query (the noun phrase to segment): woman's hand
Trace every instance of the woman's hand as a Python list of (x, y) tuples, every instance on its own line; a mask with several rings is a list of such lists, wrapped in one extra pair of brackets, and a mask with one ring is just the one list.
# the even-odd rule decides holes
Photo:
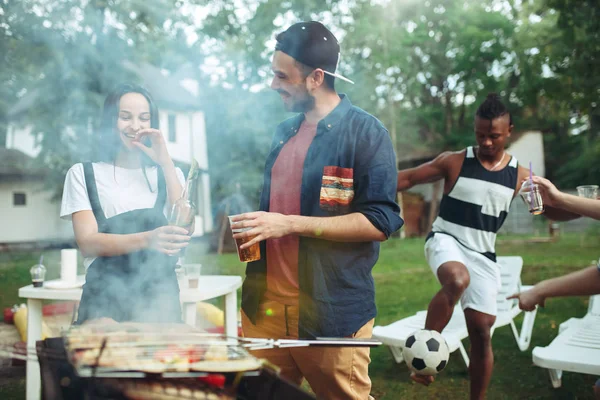
[(533, 176), (532, 179), (534, 183), (538, 184), (542, 198), (545, 204), (549, 206), (556, 207), (560, 207), (561, 202), (563, 193), (559, 191), (553, 183), (546, 179), (538, 176)]
[(176, 226), (167, 225), (157, 228), (150, 232), (150, 238), (148, 242), (148, 247), (155, 250), (168, 255), (174, 255), (179, 254), (180, 250), (188, 246), (191, 237), (189, 235), (186, 229)]
[[(162, 134), (159, 130), (151, 128), (142, 129), (137, 133), (135, 138), (132, 142), (132, 144), (142, 151), (156, 163), (163, 168), (172, 164), (172, 160), (169, 154)], [(143, 137), (148, 137), (152, 146), (149, 147), (142, 143)]]
[(534, 286), (532, 289), (520, 293), (516, 293), (506, 298), (509, 299), (518, 299), (519, 303), (519, 309), (526, 311), (533, 311), (538, 305), (544, 307), (545, 303), (545, 297), (539, 293), (539, 287)]

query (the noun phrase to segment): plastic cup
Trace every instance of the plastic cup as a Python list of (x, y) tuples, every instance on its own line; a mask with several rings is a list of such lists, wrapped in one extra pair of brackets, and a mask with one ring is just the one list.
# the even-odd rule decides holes
[(539, 190), (539, 186), (531, 181), (527, 179), (522, 185), (521, 189), (519, 193), (521, 197), (525, 203), (528, 207), (530, 213), (534, 215), (538, 215), (543, 213), (544, 211), (543, 199)]
[(583, 185), (577, 187), (578, 195), (580, 197), (588, 198), (593, 199), (597, 199), (598, 197), (598, 185)]
[(184, 268), (186, 279), (187, 277), (188, 286), (190, 289), (194, 289), (198, 288), (198, 286), (201, 270), (201, 264), (186, 264), (182, 267)]
[[(240, 239), (235, 239), (239, 260), (242, 262), (250, 262), (260, 260), (261, 256), (260, 248), (260, 244), (256, 243), (248, 248), (241, 250), (240, 247), (243, 244), (248, 242), (256, 236), (252, 236)], [(244, 232), (253, 229), (251, 228), (232, 228), (232, 234)], [(231, 218), (234, 216), (229, 216), (230, 226), (232, 225)]]

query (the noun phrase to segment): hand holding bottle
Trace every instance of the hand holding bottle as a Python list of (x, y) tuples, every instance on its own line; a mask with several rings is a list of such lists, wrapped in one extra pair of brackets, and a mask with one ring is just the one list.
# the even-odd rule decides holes
[(173, 203), (169, 220), (169, 225), (174, 226), (181, 227), (187, 230), (190, 235), (193, 230), (193, 224), (195, 219), (196, 211), (195, 207), (191, 200), (192, 193), (194, 193), (194, 182), (197, 177), (199, 168), (195, 159), (194, 159), (187, 177), (181, 197)]
[(150, 232), (150, 236), (147, 247), (168, 255), (174, 255), (179, 254), (180, 250), (188, 246), (191, 237), (188, 235), (188, 231), (181, 227), (168, 225), (157, 228)]
[(191, 232), (192, 225), (195, 217), (195, 209), (193, 205), (189, 200), (184, 197), (182, 197), (173, 204), (169, 221), (169, 225), (186, 229), (188, 236)]

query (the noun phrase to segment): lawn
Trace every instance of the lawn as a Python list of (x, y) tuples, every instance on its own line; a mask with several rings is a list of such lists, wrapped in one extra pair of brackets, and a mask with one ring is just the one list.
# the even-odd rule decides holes
[[(594, 377), (566, 372), (563, 377), (563, 388), (556, 390), (552, 388), (546, 371), (532, 365), (531, 352), (532, 347), (547, 345), (557, 333), (559, 324), (572, 316), (584, 316), (587, 306), (587, 298), (549, 299), (545, 308), (538, 311), (534, 328), (531, 348), (525, 352), (519, 352), (508, 326), (496, 330), (493, 340), (495, 359), (495, 369), (488, 395), (488, 399), (590, 399)], [(426, 308), (429, 300), (437, 289), (438, 285), (424, 260), (422, 239), (394, 240), (383, 243), (380, 259), (373, 272), (376, 284), (378, 314), (376, 324), (387, 324)], [(378, 399), (385, 400), (406, 399), (459, 399), (468, 397), (468, 379), (466, 367), (457, 352), (452, 354), (449, 365), (432, 386), (426, 388), (412, 383), (408, 377), (408, 370), (405, 364), (396, 365), (386, 347), (373, 349), (370, 373), (373, 383), (372, 394)], [(591, 261), (598, 258), (598, 238), (595, 234), (584, 237), (574, 235), (565, 235), (557, 243), (527, 243), (526, 238), (500, 237), (498, 245), (498, 255), (520, 255), (524, 258), (523, 284), (532, 284), (542, 279), (566, 273), (588, 266)], [(2, 253), (0, 257), (0, 307), (4, 308), (20, 301), (16, 290), (29, 282), (28, 269), (35, 261), (39, 254), (23, 253)], [(188, 249), (187, 261), (203, 263), (203, 274), (243, 274), (244, 266), (238, 262), (235, 254), (222, 255), (204, 254), (204, 244), (196, 243)], [(0, 388), (0, 399), (23, 398), (24, 380), (20, 379)], [(50, 278), (57, 276), (59, 251), (46, 251), (45, 263), (49, 269)]]

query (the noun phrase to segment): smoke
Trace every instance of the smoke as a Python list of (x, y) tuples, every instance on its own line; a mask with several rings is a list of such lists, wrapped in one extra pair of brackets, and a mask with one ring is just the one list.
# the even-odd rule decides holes
[[(148, 87), (160, 110), (160, 127), (171, 144), (172, 156), (185, 170), (190, 149), (204, 171), (198, 182), (201, 188), (195, 201), (206, 221), (216, 215), (219, 202), (232, 194), (241, 193), (251, 209), (256, 209), (262, 184), (264, 164), (276, 125), (288, 117), (279, 98), (268, 86), (271, 76), (269, 67), (274, 35), (296, 20), (320, 19), (327, 23), (342, 41), (341, 71), (358, 82), (353, 88), (340, 83), (338, 90), (347, 91), (355, 104), (379, 117), (389, 128), (395, 143), (401, 143), (403, 138), (426, 138), (417, 143), (431, 143), (441, 135), (446, 140), (464, 132), (458, 107), (451, 108), (468, 85), (448, 85), (448, 76), (437, 77), (438, 71), (451, 70), (453, 76), (463, 76), (458, 68), (468, 64), (471, 51), (474, 59), (492, 59), (494, 55), (480, 53), (482, 46), (476, 43), (469, 49), (475, 39), (488, 42), (499, 32), (486, 26), (478, 30), (481, 13), (471, 8), (468, 15), (473, 29), (466, 30), (447, 25), (459, 19), (447, 19), (449, 11), (455, 17), (467, 11), (456, 5), (440, 6), (440, 1), (426, 2), (416, 7), (414, 2), (373, 2), (369, 1), (315, 2), (212, 1), (206, 6), (185, 0), (150, 0), (145, 2), (80, 0), (3, 2), (0, 14), (0, 45), (8, 62), (0, 75), (8, 102), (0, 104), (0, 116), (9, 120), (8, 140), (13, 148), (27, 153), (48, 170), (41, 182), (60, 199), (66, 172), (76, 163), (90, 160), (103, 102), (107, 94), (120, 82), (132, 82)], [(496, 84), (497, 76), (487, 77), (486, 65), (479, 65), (468, 79), (476, 82), (468, 95), (474, 95)], [(453, 31), (461, 36), (445, 47), (446, 32)], [(38, 218), (47, 221), (57, 218), (58, 210)], [(497, 51), (499, 40), (485, 51)], [(33, 135), (35, 142), (30, 146), (28, 139)], [(396, 127), (404, 128), (395, 137)], [(445, 115), (446, 109), (456, 115)]]
[[(251, 211), (257, 208), (264, 163), (275, 127), (286, 116), (278, 97), (268, 90), (268, 58), (250, 56), (233, 35), (210, 32), (212, 21), (206, 21), (230, 6), (229, 1), (215, 2), (202, 14), (192, 2), (163, 0), (132, 3), (118, 0), (110, 3), (84, 0), (48, 1), (38, 2), (18, 2), (2, 3), (0, 11), (1, 48), (8, 62), (0, 75), (9, 101), (0, 104), (0, 117), (6, 121), (6, 140), (0, 144), (27, 155), (45, 170), (42, 176), (32, 178), (12, 177), (6, 190), (13, 192), (15, 187), (27, 186), (30, 203), (12, 218), (16, 225), (24, 225), (34, 214), (47, 229), (4, 233), (0, 243), (36, 242), (38, 247), (47, 242), (62, 242), (72, 240), (73, 230), (70, 223), (59, 220), (59, 206), (67, 172), (74, 164), (92, 160), (104, 99), (119, 82), (131, 82), (146, 87), (157, 102), (160, 115), (160, 127), (170, 148), (172, 158), (186, 172), (191, 156), (199, 160), (202, 172), (196, 185), (200, 188), (194, 200), (203, 218), (203, 226), (196, 226), (196, 231), (209, 230), (220, 201), (231, 195), (240, 210)], [(111, 297), (102, 291), (92, 291), (93, 305), (98, 309), (118, 308), (128, 319), (175, 315), (173, 296), (177, 284), (170, 257), (159, 262), (140, 259), (115, 267), (92, 268), (88, 270), (88, 280), (97, 280), (101, 287), (110, 288)], [(259, 6), (258, 2), (249, 10), (236, 14), (239, 20), (247, 20)], [(150, 185), (156, 194), (156, 180), (152, 171), (148, 171)], [(114, 230), (126, 233), (129, 223), (125, 221)], [(207, 68), (211, 59), (214, 69)], [(206, 19), (197, 20), (201, 13)]]

